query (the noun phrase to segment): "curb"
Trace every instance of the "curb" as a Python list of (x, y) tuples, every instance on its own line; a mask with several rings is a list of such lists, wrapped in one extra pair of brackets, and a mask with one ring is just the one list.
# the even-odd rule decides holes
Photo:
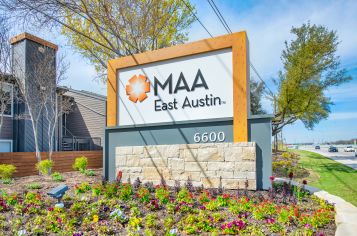
[(328, 202), (335, 205), (336, 214), (335, 219), (336, 227), (337, 227), (335, 235), (338, 236), (342, 236), (355, 235), (357, 231), (357, 207), (337, 196), (331, 194), (325, 191), (320, 191), (313, 194), (316, 195), (316, 196), (327, 201)]
[[(357, 229), (357, 207), (346, 201), (340, 197), (331, 194), (327, 192), (311, 186), (305, 186), (305, 189), (309, 191), (312, 194), (326, 201), (331, 204), (334, 204), (336, 213), (335, 218), (336, 229), (335, 236), (343, 236), (356, 235)], [(281, 182), (289, 182), (289, 180), (282, 178), (276, 178), (276, 181)], [(300, 184), (296, 182), (291, 180), (291, 184), (296, 186)]]

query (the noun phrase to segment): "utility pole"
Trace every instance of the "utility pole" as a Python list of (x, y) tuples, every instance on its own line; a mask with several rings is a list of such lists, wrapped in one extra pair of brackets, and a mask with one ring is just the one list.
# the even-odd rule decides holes
[[(278, 137), (277, 133), (275, 133), (274, 138), (274, 149), (276, 153), (278, 150), (278, 146), (277, 141)], [(277, 111), (276, 97), (273, 93), (273, 100), (274, 112), (274, 116), (276, 115)]]

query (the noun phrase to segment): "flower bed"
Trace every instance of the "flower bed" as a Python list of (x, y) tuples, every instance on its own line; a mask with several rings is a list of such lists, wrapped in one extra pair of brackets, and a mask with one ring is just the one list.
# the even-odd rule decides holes
[(275, 176), (284, 177), (289, 177), (290, 173), (294, 173), (294, 177), (300, 179), (305, 178), (309, 176), (309, 171), (302, 167), (298, 164), (300, 157), (298, 154), (291, 152), (276, 152), (278, 153), (274, 153), (272, 166), (273, 168), (273, 172)]
[(89, 184), (85, 182), (76, 185), (67, 192), (63, 200), (65, 206), (63, 209), (54, 207), (55, 201), (41, 192), (32, 191), (8, 194), (4, 192), (0, 195), (0, 231), (5, 234), (12, 235), (18, 234), (22, 235), (51, 234), (63, 233), (65, 235), (108, 235), (113, 234), (148, 235), (224, 234), (257, 235), (282, 235), (286, 234), (301, 235), (334, 235), (335, 230), (333, 206), (313, 196), (309, 195), (301, 189), (292, 188), (288, 185), (280, 186), (273, 191), (224, 191), (220, 189), (209, 189), (195, 188), (188, 182), (184, 188), (178, 185), (170, 189), (164, 185), (154, 186), (150, 183), (142, 184), (137, 180), (133, 185), (124, 183), (108, 183), (104, 185), (100, 183)]

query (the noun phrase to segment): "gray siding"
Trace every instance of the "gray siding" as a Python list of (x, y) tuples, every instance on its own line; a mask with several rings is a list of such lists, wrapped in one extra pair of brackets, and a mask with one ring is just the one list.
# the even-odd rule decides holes
[(96, 95), (81, 91), (78, 91), (70, 89), (70, 90), (64, 94), (74, 98), (75, 104), (73, 111), (67, 116), (66, 121), (66, 127), (73, 135), (83, 137), (92, 137), (90, 138), (101, 137), (101, 146), (103, 146), (104, 137), (104, 133), (106, 118), (105, 114), (106, 100), (104, 96)]
[[(13, 51), (13, 74), (19, 78), (25, 80), (26, 90), (30, 90), (33, 96), (30, 98), (31, 102), (36, 102), (37, 96), (38, 86), (31, 82), (31, 77), (36, 75), (32, 73), (38, 60), (43, 60), (43, 54), (39, 50), (40, 44), (26, 39), (13, 45), (12, 49)], [(15, 139), (14, 146), (14, 151), (27, 152), (31, 152), (35, 151), (35, 143), (31, 119), (22, 119), (20, 120), (15, 120), (14, 139)], [(40, 117), (38, 125), (38, 139), (40, 151), (48, 151), (48, 144), (47, 127), (46, 119)], [(17, 114), (28, 114), (26, 104), (20, 104), (14, 113)], [(48, 49), (47, 53), (56, 53), (55, 50)], [(55, 70), (55, 65), (53, 65), (53, 70)], [(48, 78), (54, 80), (55, 82), (55, 78)]]
[(13, 124), (12, 117), (4, 117), (2, 127), (0, 133), (0, 139), (13, 139)]

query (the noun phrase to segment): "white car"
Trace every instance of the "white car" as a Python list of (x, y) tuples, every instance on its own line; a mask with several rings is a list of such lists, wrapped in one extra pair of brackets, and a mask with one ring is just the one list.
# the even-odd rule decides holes
[(344, 152), (354, 152), (355, 150), (352, 146), (348, 146), (344, 148)]

